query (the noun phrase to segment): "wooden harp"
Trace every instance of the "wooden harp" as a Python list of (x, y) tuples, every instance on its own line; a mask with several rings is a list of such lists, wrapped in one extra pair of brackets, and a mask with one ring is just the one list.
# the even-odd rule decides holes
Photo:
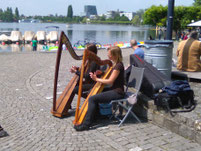
[(80, 77), (79, 88), (77, 104), (75, 116), (75, 120), (73, 122), (74, 125), (78, 125), (82, 123), (85, 117), (86, 113), (88, 109), (88, 101), (89, 97), (99, 93), (103, 90), (104, 86), (105, 85), (99, 82), (96, 82), (96, 83), (85, 100), (80, 110), (79, 108), (80, 104), (80, 100), (82, 91), (82, 83), (84, 71), (84, 65), (86, 60), (92, 60), (96, 62), (97, 64), (102, 65), (108, 64), (110, 66), (106, 71), (102, 78), (105, 79), (107, 79), (109, 77), (112, 70), (112, 62), (109, 60), (101, 60), (99, 57), (87, 50), (85, 50), (84, 53), (82, 64), (81, 76)]
[(57, 117), (62, 117), (68, 114), (68, 109), (69, 109), (72, 102), (73, 97), (74, 97), (72, 93), (79, 79), (79, 76), (75, 75), (74, 76), (68, 84), (62, 93), (57, 100), (57, 86), (59, 70), (60, 63), (62, 51), (62, 46), (63, 44), (66, 45), (67, 48), (72, 57), (76, 60), (82, 60), (83, 56), (78, 56), (75, 52), (69, 40), (63, 31), (62, 31), (60, 36), (59, 45), (57, 53), (56, 63), (55, 70), (54, 86), (53, 93), (53, 107), (51, 111), (52, 114)]

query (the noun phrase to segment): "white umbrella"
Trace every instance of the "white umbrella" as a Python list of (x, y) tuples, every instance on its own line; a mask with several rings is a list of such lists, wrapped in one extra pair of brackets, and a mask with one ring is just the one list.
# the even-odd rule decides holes
[(194, 27), (201, 27), (201, 19), (200, 21), (194, 22), (187, 25), (187, 26)]

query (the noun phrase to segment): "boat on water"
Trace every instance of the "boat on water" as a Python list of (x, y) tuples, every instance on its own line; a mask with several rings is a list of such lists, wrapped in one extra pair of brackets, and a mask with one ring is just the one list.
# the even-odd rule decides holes
[(3, 34), (7, 36), (10, 36), (11, 35), (11, 31), (0, 31), (0, 35), (4, 35)]
[(24, 35), (23, 36), (24, 43), (29, 43), (34, 39), (35, 35), (36, 34), (32, 31), (25, 31)]
[(67, 29), (68, 28), (72, 28), (73, 25), (71, 24), (66, 24)]
[[(45, 29), (46, 27), (46, 32), (47, 34), (46, 39), (48, 43), (56, 43), (59, 39), (59, 26), (46, 26)], [(55, 29), (53, 31), (49, 29)]]
[(22, 33), (19, 31), (13, 31), (11, 32), (10, 41), (12, 41), (12, 43), (13, 43), (20, 42), (18, 43), (22, 42), (23, 37), (22, 39)]

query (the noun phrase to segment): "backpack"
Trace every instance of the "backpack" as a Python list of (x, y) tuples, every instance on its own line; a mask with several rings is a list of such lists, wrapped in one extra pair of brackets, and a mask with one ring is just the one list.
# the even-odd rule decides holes
[(112, 114), (112, 104), (108, 103), (99, 103), (99, 109), (100, 115), (107, 116), (113, 115)]
[[(195, 108), (196, 104), (195, 100), (194, 99), (194, 92), (190, 87), (189, 83), (187, 81), (183, 80), (177, 80), (175, 81), (174, 81), (168, 86), (162, 88), (162, 92), (155, 95), (154, 102), (154, 104), (158, 107), (164, 108), (163, 109), (167, 112), (171, 112), (169, 113), (173, 116), (175, 115), (172, 113), (182, 112), (189, 112), (193, 110)], [(179, 110), (174, 110), (172, 109), (177, 109)], [(180, 109), (177, 108), (182, 108)]]

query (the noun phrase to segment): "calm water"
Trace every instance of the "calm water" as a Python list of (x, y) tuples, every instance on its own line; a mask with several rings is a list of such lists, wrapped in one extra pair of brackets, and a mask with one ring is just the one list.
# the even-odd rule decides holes
[[(138, 41), (142, 41), (146, 40), (149, 35), (153, 35), (151, 36), (154, 37), (154, 31), (150, 30), (150, 28), (148, 27), (136, 27), (129, 25), (105, 25), (83, 24), (68, 24), (48, 23), (0, 23), (0, 31), (9, 31), (16, 30), (21, 31), (23, 36), (25, 31), (30, 31), (30, 30), (36, 33), (37, 31), (41, 31), (42, 30), (47, 32), (55, 30), (55, 28), (46, 28), (44, 27), (51, 26), (58, 26), (59, 28), (59, 32), (64, 31), (70, 40), (72, 44), (75, 44), (77, 41), (87, 39), (92, 40), (98, 42), (103, 45), (104, 44), (112, 44), (116, 42), (129, 42), (131, 38), (132, 40), (133, 38)], [(0, 45), (0, 52), (5, 51), (27, 51), (32, 50), (31, 46), (29, 45), (20, 45), (22, 46), (14, 45), (9, 45), (4, 46)]]

